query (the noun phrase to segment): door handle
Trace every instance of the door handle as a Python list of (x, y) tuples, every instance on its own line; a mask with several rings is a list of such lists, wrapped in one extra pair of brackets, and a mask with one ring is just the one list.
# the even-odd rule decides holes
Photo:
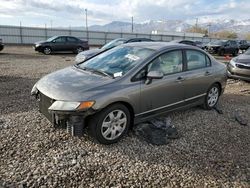
[(185, 80), (184, 78), (180, 76), (180, 78), (179, 76), (176, 80), (176, 82), (181, 82)]
[(212, 73), (208, 71), (206, 71), (205, 73), (205, 77), (206, 76), (212, 75)]

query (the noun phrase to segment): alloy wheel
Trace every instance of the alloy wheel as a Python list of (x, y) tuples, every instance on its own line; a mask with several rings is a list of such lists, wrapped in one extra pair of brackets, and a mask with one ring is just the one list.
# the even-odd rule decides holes
[(127, 121), (127, 117), (125, 113), (121, 110), (113, 110), (115, 111), (111, 111), (104, 119), (102, 123), (101, 129), (101, 133), (104, 138), (108, 140), (113, 140), (117, 138), (123, 133), (126, 128)]
[(209, 92), (208, 95), (207, 100), (207, 104), (210, 106), (208, 107), (212, 107), (215, 106), (218, 100), (219, 96), (219, 89), (216, 87), (212, 87)]
[(47, 46), (44, 50), (44, 53), (47, 55), (51, 54), (51, 49), (48, 47)]

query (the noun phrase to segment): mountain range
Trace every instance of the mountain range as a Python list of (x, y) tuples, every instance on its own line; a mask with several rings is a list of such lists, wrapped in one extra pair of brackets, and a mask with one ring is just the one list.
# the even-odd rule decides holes
[[(184, 32), (189, 28), (190, 28), (195, 25), (193, 23), (192, 25), (189, 21), (181, 20), (172, 20), (156, 21), (151, 20), (140, 23), (134, 23), (134, 32), (141, 33), (151, 33), (156, 30), (158, 31), (173, 32)], [(240, 36), (250, 32), (250, 19), (244, 20), (237, 20), (229, 19), (231, 20), (225, 19), (216, 19), (218, 20), (202, 21), (202, 23), (198, 23), (198, 26), (204, 28), (209, 29), (210, 32), (214, 32), (225, 31), (225, 30), (235, 32)], [(113, 22), (103, 25), (93, 25), (89, 27), (89, 30), (99, 31), (103, 31), (124, 32), (131, 32), (131, 23), (127, 22), (117, 21), (113, 21)], [(85, 29), (82, 27), (72, 27), (75, 29)]]

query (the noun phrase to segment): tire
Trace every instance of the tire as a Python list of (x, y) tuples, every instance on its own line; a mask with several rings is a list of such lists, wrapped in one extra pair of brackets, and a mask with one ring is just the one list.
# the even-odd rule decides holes
[(232, 54), (232, 56), (236, 56), (238, 54), (238, 50), (235, 50)]
[(43, 53), (46, 55), (50, 55), (52, 53), (52, 49), (49, 47), (44, 47), (43, 49)]
[(84, 51), (84, 48), (80, 46), (76, 48), (75, 53), (79, 54), (80, 52)]
[(213, 84), (208, 90), (205, 98), (204, 105), (203, 104), (204, 109), (209, 110), (213, 109), (216, 105), (218, 102), (220, 95), (220, 90), (221, 90), (219, 85), (217, 84)]
[(223, 49), (219, 51), (219, 55), (222, 56), (225, 54), (225, 50)]
[[(129, 111), (127, 107), (119, 103), (108, 106), (104, 109), (91, 117), (89, 120), (89, 132), (92, 137), (98, 142), (106, 145), (115, 143), (119, 141), (128, 131), (130, 126), (131, 120), (131, 116)], [(119, 122), (120, 119), (120, 124)]]

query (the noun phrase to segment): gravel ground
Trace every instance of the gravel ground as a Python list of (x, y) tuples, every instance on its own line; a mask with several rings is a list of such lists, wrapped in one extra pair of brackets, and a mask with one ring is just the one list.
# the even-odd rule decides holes
[[(239, 81), (229, 80), (225, 93), (221, 98), (220, 104), (223, 114), (219, 114), (215, 111), (205, 111), (197, 107), (189, 110), (169, 114), (174, 125), (181, 134), (181, 139), (173, 140), (167, 145), (159, 146), (153, 146), (137, 138), (133, 132), (117, 144), (106, 146), (95, 144), (87, 135), (81, 138), (72, 137), (64, 130), (54, 129), (48, 121), (38, 111), (36, 101), (30, 97), (30, 91), (34, 83), (42, 76), (53, 71), (73, 64), (74, 54), (61, 54), (46, 56), (36, 53), (29, 47), (7, 47), (0, 55), (0, 168), (0, 187), (136, 187), (241, 187), (250, 187), (250, 83)], [(233, 118), (236, 111), (248, 120), (248, 126), (242, 126)]]

